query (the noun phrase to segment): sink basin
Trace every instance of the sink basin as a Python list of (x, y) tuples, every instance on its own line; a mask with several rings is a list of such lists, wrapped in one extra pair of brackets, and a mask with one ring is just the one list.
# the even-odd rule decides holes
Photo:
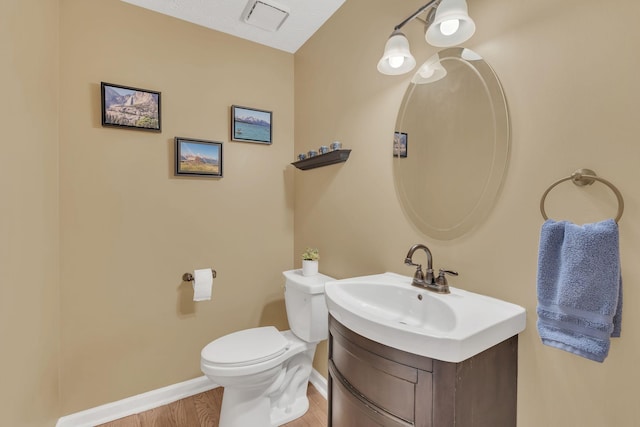
[(412, 278), (392, 273), (380, 274), (326, 282), (325, 295), (328, 308), (332, 316), (346, 327), (365, 337), (385, 345), (411, 353), (448, 362), (461, 362), (523, 331), (525, 327), (526, 313), (524, 308), (501, 300), (451, 287), (451, 294), (439, 294), (412, 286)]

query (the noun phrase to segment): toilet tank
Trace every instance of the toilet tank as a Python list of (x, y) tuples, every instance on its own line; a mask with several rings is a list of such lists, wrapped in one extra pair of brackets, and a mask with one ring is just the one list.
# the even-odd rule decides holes
[(328, 311), (324, 294), (324, 285), (327, 281), (336, 280), (331, 277), (321, 274), (310, 276), (302, 276), (302, 270), (290, 270), (283, 273), (285, 280), (285, 301), (288, 321), (291, 331), (299, 338), (310, 343), (322, 341), (328, 338)]

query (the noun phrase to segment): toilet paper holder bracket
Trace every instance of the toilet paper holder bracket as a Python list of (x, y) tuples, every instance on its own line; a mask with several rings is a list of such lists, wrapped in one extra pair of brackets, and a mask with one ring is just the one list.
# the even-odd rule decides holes
[[(190, 273), (187, 272), (182, 275), (182, 280), (186, 282), (189, 282), (194, 280), (194, 276)], [(215, 279), (217, 276), (217, 272), (213, 268), (211, 269), (212, 273), (212, 277)]]

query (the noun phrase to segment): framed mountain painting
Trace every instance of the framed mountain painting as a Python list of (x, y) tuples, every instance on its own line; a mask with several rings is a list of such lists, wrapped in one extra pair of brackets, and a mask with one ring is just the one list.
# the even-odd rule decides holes
[(159, 92), (102, 82), (101, 85), (101, 98), (102, 126), (116, 127), (161, 132), (161, 94)]
[(250, 142), (268, 144), (272, 144), (272, 112), (258, 109), (244, 107), (233, 105), (231, 108), (231, 139), (235, 141)]

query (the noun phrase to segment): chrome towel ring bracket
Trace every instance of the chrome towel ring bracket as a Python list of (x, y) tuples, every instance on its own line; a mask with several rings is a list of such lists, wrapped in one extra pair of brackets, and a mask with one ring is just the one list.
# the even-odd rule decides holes
[(609, 187), (612, 190), (616, 197), (618, 202), (618, 211), (615, 220), (617, 224), (622, 216), (624, 209), (624, 201), (621, 193), (616, 186), (604, 178), (598, 177), (594, 171), (589, 169), (578, 169), (571, 176), (563, 178), (551, 184), (543, 194), (540, 201), (540, 210), (542, 215), (545, 220), (549, 219), (544, 209), (544, 205), (547, 194), (560, 183), (570, 180), (576, 185), (581, 187), (593, 184), (593, 182), (597, 181), (602, 183)]

